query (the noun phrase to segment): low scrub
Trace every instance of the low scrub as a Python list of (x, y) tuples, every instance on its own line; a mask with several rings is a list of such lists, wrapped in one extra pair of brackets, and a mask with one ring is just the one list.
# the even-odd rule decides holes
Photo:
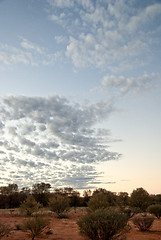
[(107, 196), (102, 192), (98, 192), (100, 193), (97, 193), (91, 197), (88, 203), (88, 206), (91, 211), (95, 211), (95, 210), (103, 208), (107, 208), (109, 205)]
[(20, 209), (21, 213), (27, 216), (30, 216), (34, 213), (39, 211), (39, 210), (42, 206), (40, 203), (36, 202), (36, 201), (32, 195), (29, 195), (25, 201), (21, 204)]
[(144, 213), (139, 213), (141, 214), (136, 214), (132, 219), (133, 222), (136, 227), (139, 227), (137, 228), (141, 231), (148, 231), (152, 225), (152, 224), (154, 220), (154, 216), (150, 214)]
[(81, 233), (87, 236), (92, 240), (108, 240), (112, 239), (115, 235), (119, 234), (127, 224), (128, 219), (127, 216), (119, 211), (110, 209), (99, 209), (94, 212), (89, 213), (81, 218), (77, 223), (80, 229)]
[(25, 220), (24, 221), (21, 227), (23, 231), (25, 231), (29, 232), (30, 237), (31, 235), (32, 240), (34, 240), (36, 236), (39, 236), (45, 229), (46, 228), (48, 227), (49, 223), (48, 219), (45, 218), (41, 216), (37, 216), (35, 217), (29, 218)]
[(67, 215), (66, 214), (70, 207), (69, 202), (70, 204), (69, 198), (66, 196), (60, 194), (56, 194), (56, 195), (49, 199), (49, 204), (48, 204), (51, 211), (55, 212), (58, 216), (60, 218), (67, 217)]
[(130, 207), (128, 206), (123, 209), (120, 209), (126, 214), (127, 214), (128, 217), (131, 218), (136, 214), (144, 212), (139, 208), (135, 207)]
[(8, 225), (2, 224), (0, 222), (0, 239), (4, 236), (10, 233), (11, 229)]
[(161, 216), (161, 205), (159, 204), (155, 204), (157, 205), (152, 205), (148, 207), (147, 211), (152, 214), (153, 214), (159, 219)]

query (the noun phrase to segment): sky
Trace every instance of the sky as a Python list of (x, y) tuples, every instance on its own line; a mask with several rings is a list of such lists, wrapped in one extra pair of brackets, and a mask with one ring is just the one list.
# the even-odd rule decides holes
[(155, 194), (161, 193), (160, 183), (161, 179), (161, 58), (161, 0), (17, 0), (0, 0), (0, 186), (16, 183), (20, 188), (42, 182), (49, 183), (55, 188), (71, 187), (81, 191), (87, 189), (104, 188), (110, 191), (117, 192), (125, 191), (131, 193), (134, 189), (142, 187), (150, 193)]

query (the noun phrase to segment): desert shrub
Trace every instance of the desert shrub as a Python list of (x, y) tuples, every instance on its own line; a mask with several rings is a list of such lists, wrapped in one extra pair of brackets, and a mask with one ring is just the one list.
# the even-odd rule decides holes
[(51, 186), (49, 183), (45, 183), (41, 182), (43, 183), (37, 183), (32, 186), (32, 193), (36, 201), (40, 203), (45, 207), (47, 206), (50, 194), (49, 188), (50, 190)]
[(129, 197), (127, 192), (121, 192), (117, 195), (117, 199), (116, 202), (119, 207), (123, 209), (127, 206), (128, 206), (129, 202)]
[(8, 225), (2, 224), (0, 222), (0, 239), (4, 236), (10, 233), (11, 229)]
[(121, 207), (121, 209), (125, 214), (128, 214), (126, 215), (130, 218), (134, 216), (136, 214), (144, 212), (139, 208), (135, 207), (130, 207), (128, 206), (122, 209)]
[(22, 228), (21, 224), (15, 224), (15, 229), (13, 230), (22, 230)]
[(53, 232), (51, 229), (49, 229), (46, 231), (46, 235), (50, 235), (54, 233)]
[(25, 201), (21, 204), (20, 209), (21, 213), (27, 216), (31, 216), (33, 213), (38, 211), (42, 206), (40, 203), (36, 202), (36, 201), (32, 195), (29, 195)]
[(56, 194), (51, 198), (49, 200), (49, 204), (48, 204), (51, 211), (55, 212), (58, 216), (60, 218), (67, 216), (65, 214), (69, 209), (70, 205), (70, 201), (68, 197), (60, 194)]
[(114, 235), (118, 234), (126, 225), (128, 220), (127, 216), (119, 211), (110, 209), (99, 209), (94, 212), (89, 213), (81, 218), (77, 223), (80, 229), (81, 233), (86, 235), (87, 236), (92, 240), (108, 240), (112, 239)]
[(132, 219), (133, 222), (136, 227), (138, 227), (140, 231), (148, 231), (152, 224), (154, 220), (154, 216), (150, 215), (152, 214), (143, 213), (139, 213), (141, 214), (136, 214)]
[(142, 188), (136, 188), (138, 189), (134, 190), (133, 191), (130, 198), (130, 205), (131, 207), (135, 207), (139, 208), (143, 211), (146, 211), (147, 207), (151, 204), (151, 198), (148, 192)]
[(29, 235), (31, 236), (32, 240), (34, 240), (36, 236), (39, 236), (45, 229), (46, 228), (47, 228), (49, 224), (49, 220), (41, 216), (37, 216), (35, 217), (29, 218), (23, 221), (25, 222), (22, 223), (22, 227), (21, 227), (23, 231), (29, 231)]
[(161, 216), (161, 205), (159, 204), (155, 204), (157, 205), (152, 205), (147, 208), (147, 211), (152, 214), (153, 214), (159, 219)]
[(89, 206), (90, 210), (94, 211), (98, 209), (105, 208), (107, 208), (109, 205), (107, 196), (102, 192), (100, 192), (96, 194), (91, 197), (88, 203), (88, 208)]
[(95, 196), (97, 194), (102, 193), (106, 196), (107, 200), (109, 206), (116, 206), (117, 204), (117, 198), (116, 194), (112, 192), (102, 188), (97, 188), (99, 189), (95, 189), (93, 192), (93, 195), (91, 196)]

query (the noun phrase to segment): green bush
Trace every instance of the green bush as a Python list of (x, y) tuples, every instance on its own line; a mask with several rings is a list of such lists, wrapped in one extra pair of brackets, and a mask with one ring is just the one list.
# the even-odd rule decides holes
[(138, 189), (134, 190), (133, 191), (130, 198), (130, 205), (131, 207), (135, 207), (140, 208), (143, 212), (146, 211), (147, 207), (151, 204), (151, 198), (148, 192), (142, 188), (136, 188)]
[(31, 236), (32, 240), (34, 240), (36, 236), (39, 236), (49, 224), (49, 223), (48, 219), (45, 218), (41, 216), (37, 216), (35, 217), (29, 218), (25, 220), (24, 221), (22, 225), (22, 229), (23, 231), (27, 231), (31, 232), (28, 234)]
[(38, 211), (42, 206), (40, 203), (36, 202), (36, 201), (32, 195), (29, 195), (25, 201), (21, 204), (20, 209), (21, 213), (27, 216), (31, 216), (34, 212), (38, 212)]
[(154, 220), (154, 216), (150, 215), (152, 214), (143, 213), (139, 213), (141, 214), (136, 214), (132, 219), (133, 222), (135, 226), (139, 228), (140, 231), (148, 231), (150, 227), (151, 227)]
[(147, 208), (147, 211), (152, 214), (153, 214), (159, 219), (161, 216), (161, 205), (159, 204), (155, 204), (157, 205), (152, 205)]
[(86, 235), (87, 236), (92, 240), (108, 240), (112, 239), (114, 235), (119, 234), (124, 227), (126, 226), (128, 219), (126, 215), (121, 212), (117, 210), (107, 209), (99, 209), (94, 212), (89, 213), (81, 218), (77, 223), (80, 229), (81, 233)]
[(128, 206), (123, 209), (121, 208), (122, 211), (126, 214), (127, 214), (128, 217), (131, 218), (136, 214), (144, 212), (139, 208), (135, 207), (130, 207)]
[(88, 203), (88, 208), (89, 206), (90, 210), (94, 211), (98, 209), (105, 208), (107, 208), (109, 205), (107, 196), (102, 192), (98, 192), (100, 193), (97, 193), (91, 197)]
[(10, 233), (11, 229), (8, 225), (2, 224), (0, 222), (0, 239), (4, 236)]
[(55, 214), (56, 212), (59, 218), (65, 217), (65, 213), (69, 210), (70, 205), (70, 201), (68, 197), (60, 194), (56, 194), (51, 198), (49, 200), (49, 204), (48, 204), (51, 211), (55, 212)]

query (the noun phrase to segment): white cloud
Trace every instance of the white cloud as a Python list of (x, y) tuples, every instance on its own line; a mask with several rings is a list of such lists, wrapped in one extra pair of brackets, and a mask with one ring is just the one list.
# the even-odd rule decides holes
[[(15, 181), (15, 177), (18, 176), (17, 180), (20, 185), (27, 183), (31, 185), (32, 179), (29, 174), (33, 176), (35, 183), (38, 179), (44, 182), (46, 174), (50, 180), (60, 186), (64, 184), (71, 185), (84, 188), (88, 186), (88, 182), (97, 178), (98, 174), (95, 170), (94, 164), (104, 161), (115, 160), (121, 156), (116, 152), (110, 152), (108, 144), (110, 140), (109, 132), (102, 129), (97, 130), (96, 125), (101, 121), (109, 116), (114, 109), (112, 103), (101, 103), (81, 105), (72, 103), (65, 98), (57, 96), (46, 98), (41, 98), (35, 97), (31, 98), (22, 96), (20, 97), (9, 96), (0, 98), (0, 120), (2, 129), (0, 139), (0, 150), (3, 160), (7, 163), (7, 167), (4, 172), (2, 167), (1, 175), (8, 177), (11, 181)], [(87, 172), (79, 171), (85, 167)], [(21, 173), (21, 171), (26, 171), (25, 177)], [(53, 175), (56, 177), (52, 180)], [(13, 174), (13, 169), (15, 169)]]
[[(161, 5), (160, 3), (150, 4), (138, 4), (134, 1), (121, 0), (119, 1), (94, 1), (96, 2), (90, 1), (70, 1), (70, 8), (64, 9), (65, 5), (69, 5), (69, 2), (67, 3), (55, 1), (50, 1), (55, 8), (51, 9), (50, 15), (54, 14), (54, 22), (56, 20), (65, 30), (68, 35), (69, 41), (66, 47), (66, 56), (70, 58), (75, 66), (79, 68), (91, 65), (95, 67), (100, 68), (112, 73), (124, 72), (124, 70), (128, 69), (130, 70), (143, 67), (143, 64), (149, 66), (153, 60), (153, 45), (154, 47), (157, 41), (159, 44), (160, 38), (154, 33), (159, 31), (156, 22), (156, 20), (160, 19)], [(61, 14), (65, 14), (65, 18), (61, 18)], [(126, 69), (121, 63), (126, 63)]]
[(154, 21), (152, 20), (158, 16), (156, 15), (161, 15), (161, 4), (157, 3), (152, 5), (146, 7), (146, 8), (142, 10), (136, 15), (131, 17), (131, 18), (128, 24), (127, 23), (127, 27), (128, 31), (133, 32), (133, 31), (137, 31), (140, 27), (144, 27), (146, 25), (150, 23), (150, 24)]
[(74, 0), (47, 0), (47, 1), (50, 5), (54, 7), (54, 6), (62, 8), (68, 7), (69, 8), (74, 6)]
[(77, 2), (85, 9), (88, 11), (92, 11), (90, 12), (94, 11), (94, 8), (93, 1), (89, 0), (78, 0)]
[(4, 66), (13, 66), (17, 64), (32, 65), (32, 66), (47, 65), (53, 65), (58, 59), (59, 58), (60, 59), (61, 54), (60, 52), (50, 53), (49, 50), (37, 45), (38, 44), (32, 43), (33, 42), (26, 40), (28, 39), (21, 38), (20, 46), (18, 47), (14, 47), (7, 44), (0, 44), (0, 61), (3, 65)]
[(102, 87), (100, 89), (104, 91), (111, 92), (114, 94), (124, 95), (130, 93), (137, 93), (156, 88), (157, 86), (158, 79), (161, 79), (161, 76), (158, 74), (153, 74), (149, 75), (145, 74), (144, 75), (136, 79), (131, 77), (117, 76), (112, 75), (110, 76), (104, 76), (102, 83)]
[(66, 18), (64, 12), (62, 13), (58, 16), (54, 14), (50, 15), (49, 19), (61, 25), (62, 23), (63, 25), (63, 23)]
[(35, 44), (34, 44), (26, 39), (22, 39), (21, 44), (22, 47), (28, 50), (33, 50), (41, 54), (44, 54), (45, 50), (41, 47), (40, 47)]
[[(160, 38), (159, 33), (161, 18), (161, 4), (159, 3), (138, 4), (134, 1), (121, 0), (117, 1), (102, 1), (80, 0), (76, 1), (72, 0), (45, 0), (48, 4), (48, 18), (60, 27), (60, 35), (55, 36), (55, 41), (62, 44), (61, 52), (57, 52), (51, 53), (51, 51), (27, 39), (21, 38), (20, 47), (14, 48), (12, 46), (1, 44), (0, 49), (0, 55), (1, 69), (5, 66), (11, 66), (19, 63), (27, 65), (37, 66), (42, 65), (49, 65), (53, 64), (59, 59), (63, 60), (65, 56), (70, 59), (75, 67), (79, 68), (93, 66), (99, 69), (104, 70), (112, 74), (121, 74), (126, 70), (142, 69), (145, 66), (150, 66), (154, 59), (153, 48), (160, 46)], [(63, 32), (64, 37), (61, 34), (61, 29)]]
[(15, 53), (14, 53), (10, 51), (11, 52), (6, 52), (3, 50), (1, 50), (0, 53), (0, 62), (4, 63), (3, 64), (8, 66), (13, 65), (19, 63), (21, 63), (27, 65), (30, 63), (32, 64), (30, 65), (36, 65), (33, 60), (31, 55), (20, 50), (19, 52)]
[(65, 43), (67, 42), (67, 38), (65, 36), (59, 35), (60, 36), (55, 36), (54, 40), (55, 38), (55, 40), (58, 44)]

